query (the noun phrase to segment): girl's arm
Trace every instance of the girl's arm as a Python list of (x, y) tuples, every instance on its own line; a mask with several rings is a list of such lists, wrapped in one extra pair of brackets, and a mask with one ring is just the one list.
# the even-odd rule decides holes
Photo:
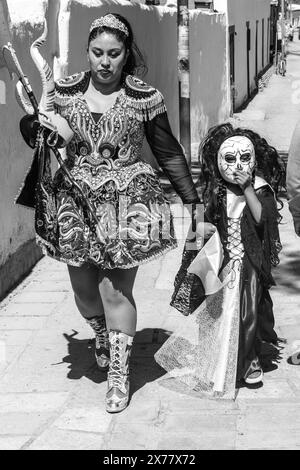
[(246, 201), (249, 208), (256, 223), (259, 224), (261, 221), (262, 210), (262, 206), (260, 202), (257, 197), (253, 187), (251, 183), (251, 177), (247, 173), (237, 170), (235, 174), (235, 179), (237, 183), (241, 188), (243, 190)]

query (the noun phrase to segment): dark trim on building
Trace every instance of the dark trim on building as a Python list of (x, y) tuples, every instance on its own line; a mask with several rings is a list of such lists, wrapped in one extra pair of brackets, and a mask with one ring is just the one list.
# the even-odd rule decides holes
[(43, 257), (41, 249), (36, 244), (35, 238), (27, 242), (17, 249), (16, 252), (9, 256), (5, 263), (0, 268), (0, 301), (7, 295), (9, 291), (16, 287), (18, 283), (22, 281), (36, 263)]

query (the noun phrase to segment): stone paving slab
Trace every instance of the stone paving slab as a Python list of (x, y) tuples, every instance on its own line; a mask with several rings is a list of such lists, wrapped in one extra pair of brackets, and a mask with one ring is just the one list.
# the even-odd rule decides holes
[(43, 327), (44, 323), (44, 318), (40, 318), (32, 316), (22, 317), (17, 318), (10, 316), (5, 317), (4, 315), (0, 315), (0, 330), (39, 330)]
[(240, 389), (238, 395), (237, 399), (238, 403), (243, 400), (249, 401), (254, 400), (268, 399), (281, 398), (284, 400), (287, 398), (294, 398), (296, 395), (294, 391), (290, 386), (289, 380), (285, 379), (278, 378), (275, 380), (271, 379), (266, 373), (265, 375), (263, 387), (255, 388), (251, 388), (245, 387)]
[(10, 345), (6, 343), (4, 343), (4, 347), (2, 352), (3, 356), (1, 357), (0, 366), (0, 377), (5, 375), (4, 374), (9, 370), (13, 367), (13, 366), (18, 360), (22, 353), (24, 349), (24, 345), (20, 344), (16, 345)]
[[(41, 305), (40, 303), (33, 303), (29, 302), (24, 304), (20, 303), (11, 302), (10, 304), (5, 307), (1, 310), (1, 317), (13, 316), (14, 317), (44, 317), (50, 315), (56, 307), (56, 303), (49, 303)], [(18, 319), (14, 319), (15, 322)]]
[(25, 345), (31, 340), (33, 335), (33, 331), (31, 330), (0, 330), (0, 341), (2, 341), (7, 345)]
[(95, 406), (90, 408), (86, 407), (82, 407), (70, 408), (66, 409), (53, 424), (57, 428), (62, 430), (66, 430), (81, 431), (93, 433), (103, 433), (107, 432), (112, 420), (112, 416), (105, 411), (104, 407)]
[(42, 411), (46, 411), (55, 410), (59, 408), (64, 404), (68, 397), (68, 393), (57, 392), (55, 393), (0, 393), (0, 413), (33, 412)]
[[(85, 346), (84, 350), (69, 351), (67, 342), (64, 340), (55, 344), (54, 348), (52, 344), (43, 344), (33, 343), (27, 347), (22, 356), (22, 360), (10, 367), (3, 377), (0, 383), (0, 392), (21, 392), (69, 390), (74, 386), (72, 378), (80, 378), (94, 366), (95, 362), (93, 351), (89, 347), (88, 341), (84, 341)], [(26, 374), (23, 373), (26, 369)], [(74, 367), (71, 366), (75, 363)]]
[(244, 434), (238, 434), (236, 441), (236, 448), (240, 450), (300, 450), (299, 437), (299, 431), (291, 430), (289, 433), (285, 432), (278, 432), (278, 426), (272, 433), (268, 430), (262, 431), (252, 430), (248, 431)]
[(177, 432), (169, 433), (166, 435), (163, 433), (157, 445), (157, 449), (162, 450), (166, 450), (170, 449), (175, 450), (209, 450), (213, 449), (224, 450), (235, 450), (236, 432), (234, 431), (223, 431), (220, 433), (211, 433), (204, 430), (200, 431), (198, 429), (197, 433), (183, 432), (179, 431)]
[(65, 296), (65, 292), (32, 292), (24, 291), (18, 295), (14, 298), (14, 303), (19, 304), (30, 303), (36, 303), (40, 304), (49, 303), (56, 304), (64, 301)]
[(126, 423), (136, 424), (140, 424), (159, 425), (161, 421), (161, 415), (162, 411), (161, 402), (152, 400), (151, 402), (147, 401), (137, 407), (133, 406), (129, 407), (121, 413), (117, 415), (113, 416), (112, 424), (114, 432), (119, 429), (119, 426), (121, 423), (126, 425)]
[(231, 431), (235, 433), (237, 417), (236, 413), (230, 414), (214, 413), (213, 417), (209, 414), (198, 413), (195, 408), (193, 414), (189, 413), (184, 414), (182, 413), (177, 413), (173, 411), (172, 415), (166, 415), (165, 421), (163, 423), (163, 430), (166, 434), (170, 433), (176, 429), (188, 432), (195, 433), (199, 432), (199, 434), (206, 433), (220, 434)]
[(69, 293), (71, 289), (71, 285), (69, 280), (68, 279), (66, 280), (64, 275), (64, 279), (58, 280), (47, 280), (41, 281), (40, 279), (36, 279), (31, 282), (25, 287), (23, 291), (24, 293), (31, 292), (59, 292), (59, 293), (63, 292), (67, 292)]
[(158, 429), (154, 426), (150, 426), (148, 423), (144, 424), (136, 424), (122, 423), (118, 424), (116, 432), (111, 432), (108, 437), (104, 449), (141, 450), (145, 450), (155, 448), (154, 445), (156, 444), (159, 437)]
[(92, 433), (63, 430), (58, 429), (54, 427), (51, 427), (42, 434), (27, 444), (23, 446), (23, 449), (28, 450), (99, 450), (103, 448), (104, 436), (100, 434)]
[(53, 416), (53, 413), (45, 412), (26, 412), (28, 413), (20, 412), (12, 412), (10, 413), (1, 413), (0, 416), (1, 423), (0, 428), (0, 445), (1, 443), (1, 436), (6, 435), (15, 435), (26, 434), (30, 436), (38, 431), (42, 427), (46, 425)]
[(2, 436), (0, 434), (0, 449), (3, 450), (18, 450), (22, 448), (25, 444), (31, 437), (30, 435), (24, 435), (10, 436), (12, 435)]

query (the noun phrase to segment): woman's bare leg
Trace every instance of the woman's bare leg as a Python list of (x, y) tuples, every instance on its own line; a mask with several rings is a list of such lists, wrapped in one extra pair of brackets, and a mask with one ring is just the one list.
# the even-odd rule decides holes
[(91, 264), (87, 264), (80, 267), (68, 266), (69, 274), (72, 287), (74, 294), (76, 304), (81, 314), (86, 320), (97, 316), (104, 316), (104, 310), (103, 305), (99, 291), (99, 268)]
[(87, 264), (81, 267), (76, 267), (68, 266), (72, 286), (74, 293), (76, 304), (80, 312), (94, 332), (95, 334), (95, 356), (98, 368), (103, 371), (107, 371), (109, 364), (109, 341), (107, 328), (104, 314), (104, 310), (99, 291), (99, 269), (95, 266)]
[(129, 269), (117, 269), (101, 271), (100, 277), (99, 288), (103, 305), (104, 307), (108, 330), (120, 331), (130, 336), (134, 336), (136, 329), (137, 316), (136, 307), (132, 292), (138, 268)]

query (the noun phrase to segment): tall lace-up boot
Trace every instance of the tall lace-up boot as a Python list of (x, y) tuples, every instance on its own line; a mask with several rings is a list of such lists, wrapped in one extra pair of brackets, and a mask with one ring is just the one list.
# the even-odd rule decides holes
[(110, 359), (109, 352), (109, 338), (105, 318), (104, 316), (100, 317), (96, 316), (86, 320), (91, 327), (94, 331), (95, 335), (95, 356), (98, 367), (101, 371), (107, 371), (109, 366)]
[(110, 362), (108, 376), (108, 390), (106, 396), (106, 411), (110, 413), (115, 413), (124, 410), (127, 406), (129, 398), (129, 361), (132, 347), (133, 337), (119, 331), (110, 331), (109, 334), (110, 356)]

